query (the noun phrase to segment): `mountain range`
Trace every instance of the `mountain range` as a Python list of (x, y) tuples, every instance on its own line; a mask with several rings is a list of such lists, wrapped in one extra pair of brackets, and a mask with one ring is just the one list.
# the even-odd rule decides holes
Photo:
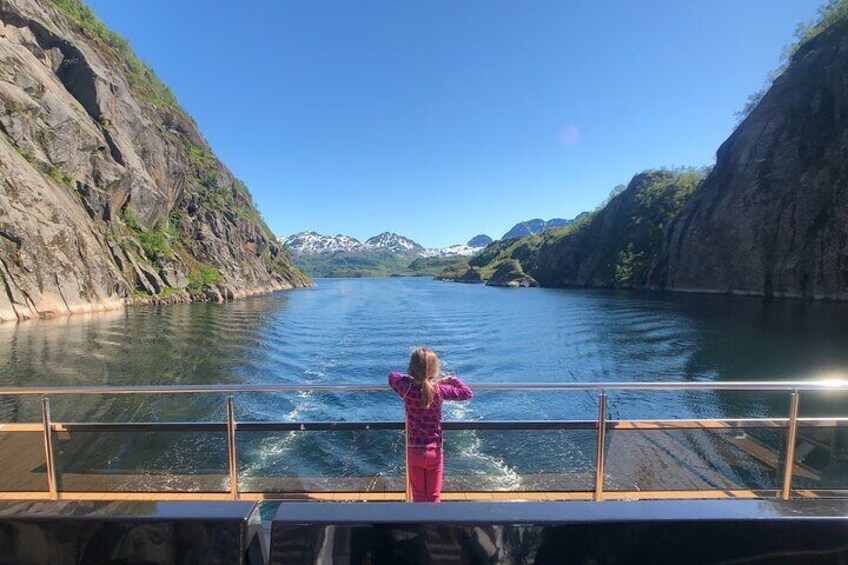
[(490, 237), (481, 234), (464, 243), (441, 248), (426, 248), (409, 238), (395, 233), (383, 232), (368, 239), (364, 242), (347, 235), (323, 235), (313, 231), (304, 231), (279, 240), (289, 252), (296, 264), (313, 277), (343, 277), (434, 275), (450, 264), (462, 258), (468, 258), (480, 252), (492, 241)]
[(363, 243), (353, 237), (340, 234), (331, 236), (323, 235), (313, 231), (304, 231), (279, 240), (289, 251), (293, 256), (331, 254), (336, 253), (355, 253), (373, 251), (385, 251), (404, 258), (471, 256), (485, 248), (492, 240), (488, 235), (477, 235), (465, 244), (458, 244), (441, 248), (425, 248), (411, 239), (404, 236), (389, 232), (384, 232), (370, 238)]
[[(493, 243), (493, 239), (485, 234), (475, 236), (465, 243), (441, 248), (426, 248), (409, 238), (392, 232), (383, 232), (362, 242), (356, 238), (343, 234), (325, 235), (312, 231), (304, 231), (279, 239), (298, 266), (312, 277), (360, 277), (397, 275), (411, 276), (439, 275), (444, 269), (455, 269), (457, 263), (473, 258)], [(555, 218), (550, 220), (534, 219), (518, 222), (503, 236), (502, 241), (539, 234), (552, 230), (564, 228), (583, 219), (589, 214), (585, 212), (572, 219)]]

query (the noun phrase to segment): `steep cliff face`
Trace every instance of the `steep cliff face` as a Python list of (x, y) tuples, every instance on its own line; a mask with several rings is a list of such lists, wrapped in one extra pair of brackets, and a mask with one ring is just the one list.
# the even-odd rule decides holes
[(127, 297), (169, 300), (233, 298), (254, 293), (302, 286), (310, 282), (293, 265), (257, 212), (246, 189), (215, 156), (191, 119), (180, 109), (169, 90), (135, 57), (122, 39), (107, 30), (78, 0), (0, 0), (0, 283), (0, 321), (119, 307)]
[(716, 167), (671, 226), (667, 237), (662, 268), (651, 277), (652, 286), (683, 291), (731, 292), (756, 295), (848, 299), (848, 22), (844, 18), (801, 46), (770, 90), (718, 151)]

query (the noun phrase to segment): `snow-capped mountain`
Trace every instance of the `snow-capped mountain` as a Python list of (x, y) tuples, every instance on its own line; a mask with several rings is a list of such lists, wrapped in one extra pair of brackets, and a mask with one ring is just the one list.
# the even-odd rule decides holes
[(355, 238), (340, 234), (334, 236), (324, 235), (311, 231), (296, 233), (286, 238), (280, 238), (280, 242), (286, 246), (294, 257), (344, 253), (386, 252), (404, 258), (470, 256), (480, 252), (492, 239), (484, 235), (476, 236), (466, 244), (459, 244), (441, 248), (425, 248), (407, 237), (389, 232), (385, 232), (370, 238), (363, 243)]
[(464, 256), (471, 256), (480, 252), (485, 247), (472, 247), (466, 244), (459, 244), (442, 248), (427, 248), (424, 251), (426, 257), (441, 257)]
[(366, 246), (354, 238), (340, 234), (333, 236), (324, 235), (311, 231), (306, 231), (295, 234), (287, 238), (280, 238), (280, 242), (284, 244), (294, 256), (303, 255), (316, 255), (328, 253), (347, 252), (357, 252), (366, 250)]
[(374, 250), (384, 250), (399, 256), (419, 257), (426, 256), (426, 251), (421, 245), (406, 237), (394, 233), (384, 232), (376, 236), (369, 238), (364, 244), (367, 249)]

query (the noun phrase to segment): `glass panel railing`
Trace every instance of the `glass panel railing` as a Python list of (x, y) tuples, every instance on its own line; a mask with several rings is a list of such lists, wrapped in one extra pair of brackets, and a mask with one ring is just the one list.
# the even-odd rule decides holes
[[(615, 420), (688, 419), (745, 418), (786, 418), (789, 412), (789, 394), (783, 391), (689, 390), (658, 390), (649, 392), (638, 390), (612, 391), (608, 392), (609, 419)], [(597, 395), (594, 396), (594, 406), (597, 406)], [(597, 417), (596, 411), (591, 417)]]
[(446, 431), (444, 448), (445, 464), (444, 491), (469, 492), (589, 491), (594, 488), (594, 472), (596, 432), (577, 430), (562, 431), (528, 430), (514, 431), (465, 430), (461, 431)]
[(608, 431), (605, 491), (609, 493), (617, 491), (635, 492), (664, 491), (716, 491), (761, 490), (776, 492), (782, 483), (786, 431), (779, 428), (771, 429), (690, 429), (682, 430)]
[(239, 431), (236, 437), (239, 483), (239, 491), (246, 492), (297, 493), (312, 492), (403, 492), (405, 485), (404, 435), (402, 431), (386, 430), (362, 430), (358, 431), (299, 431), (267, 432)]
[(77, 492), (223, 492), (229, 489), (227, 469), (227, 437), (225, 432), (182, 432), (160, 431), (128, 432), (54, 432), (53, 441), (59, 490)]
[(3, 463), (0, 473), (0, 491), (12, 492), (37, 491), (48, 491), (46, 472), (44, 438), (42, 432), (15, 432), (13, 433), (0, 433), (0, 459)]
[(793, 477), (793, 489), (848, 490), (848, 423), (827, 427), (807, 425), (799, 424), (795, 453), (795, 465)]
[[(482, 386), (473, 403), (445, 404), (445, 492), (563, 492), (589, 494), (595, 490), (595, 465), (598, 454), (597, 416), (601, 390), (606, 390), (604, 493), (674, 491), (697, 496), (698, 491), (756, 491), (770, 496), (785, 495), (784, 482), (791, 476), (793, 490), (848, 490), (846, 420), (830, 416), (844, 411), (848, 383), (662, 383), (593, 385), (565, 384), (558, 391), (540, 384)], [(406, 485), (401, 402), (385, 403), (386, 387), (263, 387), (245, 392), (250, 387), (140, 387), (123, 390), (83, 387), (59, 389), (20, 389), (1, 395), (0, 457), (15, 464), (0, 476), (0, 492), (43, 491), (49, 472), (39, 414), (50, 415), (58, 492), (201, 492), (234, 494), (230, 486), (228, 414), (233, 414), (238, 491), (258, 494), (324, 492), (401, 493)], [(796, 442), (786, 445), (791, 422), (798, 422)], [(800, 412), (789, 402), (795, 389), (801, 390)], [(791, 470), (783, 464), (790, 446), (795, 449)], [(540, 392), (558, 402), (531, 403)], [(515, 402), (485, 402), (509, 393)]]

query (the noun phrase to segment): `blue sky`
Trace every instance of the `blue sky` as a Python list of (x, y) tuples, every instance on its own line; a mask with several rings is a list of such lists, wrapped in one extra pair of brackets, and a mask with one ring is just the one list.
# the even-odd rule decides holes
[(149, 0), (142, 2), (90, 0), (90, 5), (109, 26), (129, 39), (139, 55), (170, 85), (220, 157), (249, 186), (264, 217), (279, 236), (309, 229), (324, 233), (344, 233), (362, 239), (386, 230), (402, 233), (429, 247), (463, 242), (479, 232), (499, 237), (520, 219), (570, 217), (595, 207), (613, 188), (644, 168), (708, 164), (737, 121), (734, 114), (779, 63), (782, 47), (791, 41), (797, 23), (811, 19), (820, 0), (714, 0), (706, 3), (675, 0), (546, 1), (436, 0), (424, 2), (327, 0), (226, 2), (217, 0)]

